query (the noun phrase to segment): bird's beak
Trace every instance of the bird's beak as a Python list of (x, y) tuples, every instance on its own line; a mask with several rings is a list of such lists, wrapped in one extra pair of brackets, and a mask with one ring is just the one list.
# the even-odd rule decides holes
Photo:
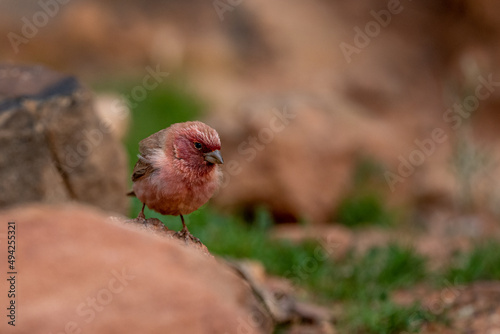
[(204, 156), (205, 161), (207, 161), (214, 164), (223, 164), (223, 159), (219, 150), (217, 150), (207, 153), (205, 153)]

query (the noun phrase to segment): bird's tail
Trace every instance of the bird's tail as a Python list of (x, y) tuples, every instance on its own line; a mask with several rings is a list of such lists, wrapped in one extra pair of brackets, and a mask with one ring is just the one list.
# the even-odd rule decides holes
[(134, 191), (132, 190), (130, 190), (130, 191), (126, 193), (126, 195), (132, 197), (136, 197), (136, 195)]

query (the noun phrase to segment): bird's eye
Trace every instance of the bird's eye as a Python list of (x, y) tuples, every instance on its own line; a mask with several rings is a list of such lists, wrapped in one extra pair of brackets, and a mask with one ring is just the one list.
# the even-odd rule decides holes
[(202, 144), (198, 142), (195, 142), (194, 145), (196, 149), (200, 150), (202, 148)]

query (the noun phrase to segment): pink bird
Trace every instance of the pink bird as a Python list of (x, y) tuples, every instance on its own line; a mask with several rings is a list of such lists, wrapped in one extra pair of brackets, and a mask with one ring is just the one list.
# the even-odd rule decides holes
[(222, 174), (218, 165), (224, 163), (220, 152), (221, 146), (219, 135), (214, 129), (199, 121), (176, 123), (142, 140), (139, 144), (138, 160), (132, 173), (133, 189), (129, 194), (134, 195), (144, 204), (138, 218), (145, 219), (144, 212), (145, 206), (164, 215), (180, 216), (183, 226), (182, 230), (176, 233), (179, 237), (189, 238), (195, 241), (200, 241), (191, 235), (187, 228), (183, 216), (196, 210), (210, 199), (218, 187), (221, 179)]

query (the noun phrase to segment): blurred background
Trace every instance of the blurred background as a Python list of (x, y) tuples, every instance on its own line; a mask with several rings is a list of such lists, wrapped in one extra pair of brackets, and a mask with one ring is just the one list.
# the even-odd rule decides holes
[[(222, 187), (208, 205), (189, 216), (189, 229), (215, 254), (258, 261), (268, 273), (291, 280), (299, 297), (327, 307), (334, 315), (333, 327), (340, 333), (461, 332), (492, 333), (500, 328), (500, 307), (488, 293), (477, 297), (477, 284), (500, 279), (499, 219), (500, 215), (500, 134), (498, 130), (500, 101), (500, 6), (491, 0), (411, 0), (309, 1), (150, 0), (138, 2), (78, 0), (68, 1), (7, 1), (0, 3), (0, 58), (3, 64), (37, 64), (75, 77), (92, 91), (97, 115), (113, 124), (113, 136), (124, 144), (128, 158), (122, 183), (130, 188), (129, 176), (136, 159), (140, 140), (172, 123), (200, 119), (215, 128), (221, 136), (224, 177)], [(135, 217), (142, 206), (138, 201), (120, 197), (110, 209)], [(333, 250), (327, 260), (317, 260), (313, 269), (303, 267), (306, 259), (314, 258), (317, 244)], [(146, 211), (147, 217), (157, 217), (174, 229), (180, 229), (179, 219)], [(441, 298), (440, 290), (463, 287), (451, 300)], [(490, 307), (488, 312), (471, 302), (480, 299)], [(290, 332), (288, 324), (278, 331)], [(474, 309), (465, 315), (463, 307)]]

